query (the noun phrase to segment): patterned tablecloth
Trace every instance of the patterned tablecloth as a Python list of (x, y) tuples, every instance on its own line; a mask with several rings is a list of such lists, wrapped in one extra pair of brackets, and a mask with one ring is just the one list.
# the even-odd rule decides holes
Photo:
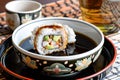
[[(42, 15), (45, 17), (55, 16), (56, 17), (69, 17), (81, 19), (80, 15), (81, 17), (81, 14), (80, 13), (78, 0), (61, 0), (59, 1), (47, 4), (43, 7), (42, 11)], [(117, 51), (117, 57), (115, 62), (112, 68), (112, 69), (109, 74), (106, 74), (108, 75), (104, 78), (102, 79), (105, 80), (120, 80), (120, 33), (117, 33), (113, 34), (106, 36), (113, 42), (116, 47)], [(10, 36), (12, 32), (6, 23), (5, 13), (3, 12), (4, 13), (0, 13), (0, 43), (2, 44), (4, 40), (5, 40)], [(0, 80), (6, 80), (4, 76), (3, 77), (1, 73), (0, 75)]]

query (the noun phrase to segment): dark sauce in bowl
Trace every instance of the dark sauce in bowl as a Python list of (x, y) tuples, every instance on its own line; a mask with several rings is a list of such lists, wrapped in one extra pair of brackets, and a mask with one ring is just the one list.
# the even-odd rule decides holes
[[(66, 49), (64, 51), (54, 52), (52, 54), (48, 54), (46, 55), (55, 56), (65, 56), (78, 54), (83, 53), (92, 49), (96, 47), (97, 45), (97, 43), (95, 41), (88, 37), (82, 34), (78, 33), (76, 33), (76, 42), (73, 44), (68, 44)], [(32, 43), (31, 42), (31, 37), (29, 37), (27, 38), (20, 43), (20, 46), (24, 49), (34, 53), (39, 54), (34, 48)]]

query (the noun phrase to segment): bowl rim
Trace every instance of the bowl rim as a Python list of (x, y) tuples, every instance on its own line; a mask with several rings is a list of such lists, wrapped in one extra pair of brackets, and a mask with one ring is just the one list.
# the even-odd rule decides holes
[[(25, 13), (23, 14), (28, 13), (32, 13), (37, 12), (41, 10), (43, 6), (42, 4), (36, 1), (32, 1), (26, 0), (27, 1), (21, 0), (19, 1), (12, 1), (8, 2), (5, 6), (6, 10), (9, 11), (16, 13), (23, 13), (21, 14)], [(17, 11), (10, 8), (11, 5), (17, 3), (24, 3), (25, 2), (29, 3), (27, 2), (32, 3), (33, 3), (39, 6), (39, 7), (33, 10), (27, 11)]]
[[(73, 60), (74, 60), (88, 56), (96, 52), (100, 49), (101, 49), (104, 43), (104, 36), (101, 30), (94, 25), (85, 21), (77, 19), (71, 18), (67, 18), (63, 17), (65, 18), (61, 17), (48, 17), (46, 18), (42, 18), (30, 21), (26, 23), (21, 25), (15, 29), (12, 35), (12, 42), (15, 48), (22, 53), (31, 57), (44, 60), (48, 60), (55, 61), (53, 60), (58, 61)], [(98, 31), (101, 37), (102, 38), (100, 43), (94, 48), (88, 51), (83, 53), (84, 54), (79, 54), (67, 56), (48, 56), (44, 55), (46, 56), (42, 55), (33, 53), (26, 50), (17, 45), (14, 41), (15, 37), (15, 35), (22, 27), (23, 29), (25, 25), (26, 26), (37, 21), (46, 20), (52, 20), (52, 19), (56, 20), (60, 19), (58, 20), (67, 20), (71, 21), (72, 19), (72, 21), (81, 22), (91, 26), (93, 26), (91, 27)]]

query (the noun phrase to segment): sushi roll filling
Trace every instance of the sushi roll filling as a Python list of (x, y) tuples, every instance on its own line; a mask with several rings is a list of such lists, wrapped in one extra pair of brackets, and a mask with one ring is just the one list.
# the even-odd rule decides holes
[(56, 49), (62, 46), (63, 42), (62, 41), (62, 36), (60, 35), (45, 35), (43, 38), (43, 43), (42, 44), (44, 49), (49, 50)]

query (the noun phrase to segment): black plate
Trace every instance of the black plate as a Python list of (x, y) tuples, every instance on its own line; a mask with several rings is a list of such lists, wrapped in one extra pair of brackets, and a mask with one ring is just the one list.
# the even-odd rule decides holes
[(12, 80), (24, 79), (27, 80), (29, 79), (33, 80), (31, 79), (40, 80), (68, 80), (66, 79), (71, 80), (71, 79), (73, 80), (77, 79), (79, 80), (84, 79), (88, 79), (99, 80), (106, 76), (106, 75), (111, 69), (111, 67), (114, 62), (116, 58), (116, 52), (115, 48), (111, 42), (111, 41), (106, 38), (105, 39), (105, 43), (103, 47), (102, 53), (99, 57), (96, 62), (92, 64), (86, 69), (82, 71), (78, 74), (70, 77), (61, 77), (57, 78), (53, 77), (45, 76), (41, 74), (37, 71), (29, 68), (26, 66), (25, 65), (25, 64), (21, 62), (18, 56), (14, 51), (11, 39), (11, 37), (9, 38), (1, 45), (0, 50), (0, 54), (1, 62), (0, 64), (3, 69), (3, 70), (2, 74), (9, 80), (9, 79)]

